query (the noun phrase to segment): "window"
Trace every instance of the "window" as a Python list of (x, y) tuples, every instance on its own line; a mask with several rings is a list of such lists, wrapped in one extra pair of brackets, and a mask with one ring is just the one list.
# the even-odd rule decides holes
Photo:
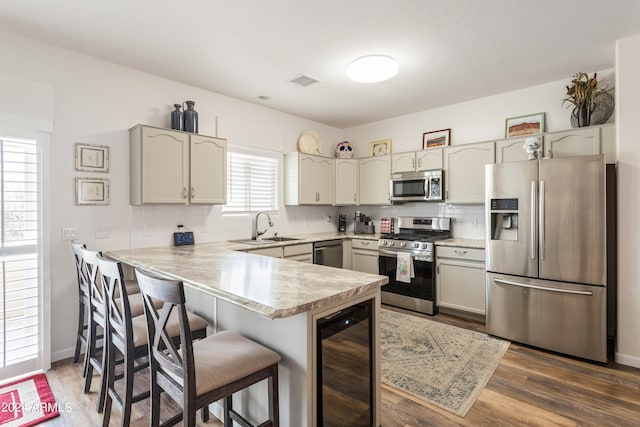
[(40, 232), (39, 154), (37, 140), (4, 136), (0, 136), (0, 316), (0, 377), (4, 377), (22, 364), (24, 370), (38, 359), (42, 345), (40, 335), (41, 322), (40, 307), (41, 290), (38, 248)]
[(230, 147), (227, 156), (227, 204), (222, 207), (222, 213), (247, 213), (261, 211), (278, 211), (278, 182), (280, 153), (262, 151), (258, 154), (253, 150)]

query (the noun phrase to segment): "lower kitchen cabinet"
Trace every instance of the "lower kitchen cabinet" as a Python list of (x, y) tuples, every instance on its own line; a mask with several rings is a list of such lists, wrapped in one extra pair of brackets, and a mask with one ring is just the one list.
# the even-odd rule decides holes
[(378, 274), (379, 270), (378, 263), (378, 240), (358, 239), (352, 239), (351, 243), (352, 245), (351, 270), (374, 274)]
[(283, 246), (283, 258), (297, 261), (302, 262), (313, 264), (313, 244), (309, 243), (304, 244)]
[(313, 263), (313, 245), (310, 243), (304, 243), (304, 244), (270, 247), (247, 250), (249, 253), (273, 257), (287, 259), (309, 263)]
[(486, 297), (485, 284), (485, 250), (460, 247), (436, 246), (436, 303), (438, 307), (449, 308), (478, 315), (485, 315), (485, 301)]

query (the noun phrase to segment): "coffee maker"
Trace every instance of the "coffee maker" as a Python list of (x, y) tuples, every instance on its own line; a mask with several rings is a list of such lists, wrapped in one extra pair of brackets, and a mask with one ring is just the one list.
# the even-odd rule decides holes
[(339, 214), (338, 227), (338, 232), (346, 232), (347, 223), (347, 219), (346, 214)]
[(354, 220), (354, 234), (373, 234), (375, 233), (374, 229), (374, 225), (372, 223), (371, 217), (365, 215), (360, 212), (356, 210)]

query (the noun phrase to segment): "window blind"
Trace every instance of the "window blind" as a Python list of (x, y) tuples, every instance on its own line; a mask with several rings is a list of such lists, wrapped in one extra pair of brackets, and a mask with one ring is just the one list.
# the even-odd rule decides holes
[(227, 204), (222, 207), (222, 213), (247, 213), (261, 211), (278, 211), (278, 189), (279, 161), (274, 155), (268, 156), (234, 151), (230, 149), (227, 154)]
[(39, 264), (38, 253), (39, 219), (38, 150), (37, 141), (30, 139), (7, 138), (0, 136), (0, 217), (0, 285), (1, 289), (0, 312), (0, 369), (11, 365), (38, 357), (40, 346)]

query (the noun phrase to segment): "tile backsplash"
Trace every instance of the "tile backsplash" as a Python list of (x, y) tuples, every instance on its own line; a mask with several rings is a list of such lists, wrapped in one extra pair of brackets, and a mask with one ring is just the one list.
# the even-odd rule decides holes
[(385, 217), (398, 217), (405, 216), (428, 217), (450, 217), (452, 220), (452, 231), (453, 237), (459, 238), (476, 239), (485, 239), (485, 212), (484, 205), (454, 205), (443, 203), (408, 203), (400, 205), (382, 206), (366, 206), (340, 207), (339, 213), (347, 215), (347, 231), (353, 231), (353, 220), (355, 211), (359, 211), (366, 215), (371, 217), (377, 233), (380, 229), (380, 218)]

